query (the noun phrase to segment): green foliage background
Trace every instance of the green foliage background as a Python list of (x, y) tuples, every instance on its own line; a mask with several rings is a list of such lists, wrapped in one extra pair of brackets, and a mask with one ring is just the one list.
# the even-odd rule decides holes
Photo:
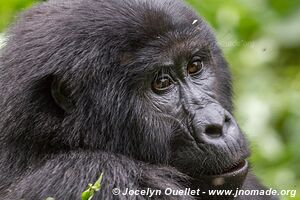
[[(233, 73), (235, 97), (235, 113), (241, 127), (246, 133), (251, 142), (253, 153), (252, 157), (253, 169), (263, 183), (277, 189), (297, 189), (297, 198), (281, 197), (285, 200), (292, 199), (300, 200), (300, 0), (289, 0), (285, 1), (275, 0), (187, 0), (211, 25), (215, 30), (219, 43), (223, 50), (225, 56), (230, 64)], [(13, 21), (17, 13), (33, 4), (34, 0), (0, 0), (0, 31), (4, 31), (7, 26)]]

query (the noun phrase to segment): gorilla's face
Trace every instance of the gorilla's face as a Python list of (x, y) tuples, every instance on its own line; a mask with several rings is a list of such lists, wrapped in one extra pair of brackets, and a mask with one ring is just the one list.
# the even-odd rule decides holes
[(152, 119), (159, 124), (163, 121), (167, 127), (162, 130), (168, 131), (170, 148), (169, 162), (174, 166), (182, 171), (191, 175), (211, 175), (228, 173), (238, 170), (246, 164), (244, 160), (248, 156), (247, 146), (244, 138), (235, 120), (230, 112), (231, 107), (230, 92), (230, 85), (227, 66), (209, 32), (206, 32), (205, 37), (210, 39), (205, 39), (203, 35), (205, 29), (204, 24), (195, 24), (191, 26), (187, 26), (185, 32), (177, 29), (173, 30), (177, 33), (167, 38), (160, 37), (154, 45), (148, 49), (143, 49), (143, 52), (152, 52), (148, 59), (144, 57), (143, 60), (147, 60), (147, 66), (153, 66), (153, 71), (148, 75), (144, 91), (143, 101), (147, 101), (149, 105), (143, 109), (148, 111), (143, 114), (149, 121), (149, 115), (153, 115)]
[[(170, 55), (169, 51), (162, 55), (164, 59), (154, 77), (152, 82), (151, 89), (146, 95), (153, 105), (152, 109), (167, 122), (172, 122), (171, 142), (172, 152), (171, 160), (173, 165), (179, 167), (183, 170), (194, 166), (193, 173), (208, 174), (212, 174), (221, 173), (234, 167), (243, 162), (247, 154), (245, 141), (236, 122), (230, 112), (224, 108), (227, 105), (222, 105), (218, 98), (218, 85), (222, 84), (226, 84), (226, 82), (219, 83), (217, 70), (222, 70), (226, 66), (218, 65), (215, 61), (221, 59), (220, 55), (214, 55), (208, 47), (198, 43), (192, 45), (188, 39), (187, 41), (182, 41), (181, 45), (170, 48), (176, 49), (175, 55)], [(197, 41), (197, 37), (191, 40)]]

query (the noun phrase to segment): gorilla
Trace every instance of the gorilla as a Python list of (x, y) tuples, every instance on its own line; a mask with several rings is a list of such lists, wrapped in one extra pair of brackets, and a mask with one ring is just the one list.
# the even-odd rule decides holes
[[(50, 197), (60, 200), (68, 200), (79, 199), (88, 184), (94, 182), (104, 173), (100, 191), (96, 192), (93, 199), (117, 200), (129, 199), (133, 200), (156, 199), (170, 200), (217, 199), (262, 200), (277, 199), (270, 195), (233, 195), (238, 190), (258, 190), (263, 192), (267, 190), (250, 171), (247, 159), (250, 155), (246, 141), (232, 114), (232, 105), (231, 76), (226, 62), (209, 26), (190, 8), (180, 0), (53, 0), (37, 5), (20, 15), (17, 21), (7, 32), (7, 42), (1, 51), (0, 66), (0, 192), (2, 200), (43, 200)], [(126, 191), (141, 191), (152, 190), (163, 192), (152, 196), (145, 194), (126, 194)], [(231, 194), (212, 195), (208, 193), (215, 189), (233, 190)], [(183, 195), (167, 194), (166, 191), (183, 191), (190, 191)], [(112, 193), (114, 188), (119, 189), (120, 194)]]

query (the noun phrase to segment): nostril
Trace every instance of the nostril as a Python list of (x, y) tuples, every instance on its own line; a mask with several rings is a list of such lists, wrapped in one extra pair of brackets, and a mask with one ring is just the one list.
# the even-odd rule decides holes
[(204, 131), (205, 134), (215, 138), (222, 136), (222, 127), (219, 125), (207, 125), (205, 129), (205, 133)]
[(230, 117), (226, 116), (225, 117), (224, 122), (227, 123), (229, 123), (231, 121)]

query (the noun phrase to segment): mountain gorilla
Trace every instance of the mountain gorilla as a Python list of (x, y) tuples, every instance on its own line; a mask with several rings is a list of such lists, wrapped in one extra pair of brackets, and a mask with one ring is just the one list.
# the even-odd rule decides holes
[[(234, 195), (212, 196), (207, 195), (208, 189), (255, 189), (264, 190), (253, 175), (247, 174), (248, 166), (246, 159), (249, 155), (246, 142), (232, 114), (230, 74), (226, 63), (208, 25), (180, 0), (74, 0), (70, 1), (54, 0), (36, 6), (24, 13), (8, 32), (6, 46), (2, 49), (0, 67), (0, 88), (1, 92), (0, 107), (0, 189), (1, 199), (10, 200), (41, 200), (50, 197), (60, 200), (79, 199), (88, 184), (97, 180), (100, 174), (104, 173), (100, 191), (96, 193), (93, 199), (150, 199), (150, 194), (131, 195), (125, 194), (128, 190), (155, 190), (163, 192), (152, 196), (151, 199), (234, 199)], [(200, 193), (187, 193), (183, 195), (167, 195), (166, 191), (183, 189), (188, 188), (195, 190), (200, 189)], [(240, 196), (236, 199), (272, 199), (270, 196)], [(122, 193), (118, 195), (112, 195), (113, 188), (119, 188)]]

